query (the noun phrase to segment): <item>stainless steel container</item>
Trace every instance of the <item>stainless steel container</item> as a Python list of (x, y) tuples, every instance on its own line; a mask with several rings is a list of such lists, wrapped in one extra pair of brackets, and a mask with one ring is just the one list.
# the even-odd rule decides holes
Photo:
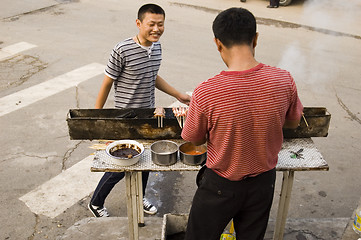
[(207, 149), (205, 145), (196, 146), (194, 145), (190, 142), (186, 142), (179, 146), (180, 159), (184, 164), (191, 165), (199, 165), (205, 161), (206, 159)]
[(167, 140), (163, 140), (155, 142), (150, 146), (152, 160), (155, 164), (163, 166), (168, 166), (176, 163), (178, 154), (178, 145), (174, 142)]

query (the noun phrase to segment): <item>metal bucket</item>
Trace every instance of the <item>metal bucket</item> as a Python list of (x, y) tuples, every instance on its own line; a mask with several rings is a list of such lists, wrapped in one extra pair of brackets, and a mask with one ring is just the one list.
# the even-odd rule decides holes
[(160, 141), (154, 142), (150, 147), (152, 160), (155, 164), (163, 166), (167, 166), (175, 164), (177, 160), (178, 152), (178, 146), (175, 142), (167, 140), (162, 140)]
[(191, 143), (191, 142), (187, 142), (180, 145), (179, 149), (180, 155), (180, 160), (185, 164), (189, 165), (193, 165), (193, 166), (202, 164), (206, 159), (207, 149), (205, 145), (196, 146)]

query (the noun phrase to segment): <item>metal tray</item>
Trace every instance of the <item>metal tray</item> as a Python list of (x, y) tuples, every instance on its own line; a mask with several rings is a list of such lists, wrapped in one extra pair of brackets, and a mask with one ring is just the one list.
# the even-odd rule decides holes
[[(327, 137), (330, 123), (331, 116), (327, 109), (323, 107), (304, 107), (304, 116), (301, 120), (299, 127), (295, 129), (283, 129), (284, 138), (298, 138), (319, 137)], [(304, 118), (306, 119), (305, 122)], [(306, 123), (307, 120), (307, 124)]]
[(126, 139), (174, 139), (181, 138), (181, 129), (176, 118), (174, 116), (171, 108), (165, 108), (165, 117), (163, 121), (163, 128), (158, 128), (158, 120), (153, 116), (154, 108), (128, 108), (126, 109), (70, 109), (68, 115), (67, 120), (69, 131), (70, 139), (76, 140), (83, 139), (90, 139), (88, 140), (99, 139), (115, 140)]
[[(181, 139), (181, 129), (176, 118), (174, 116), (171, 108), (165, 108), (165, 117), (163, 121), (163, 128), (159, 128), (157, 118), (154, 118), (154, 108), (128, 108), (124, 109), (70, 109), (68, 113), (67, 121), (70, 139), (75, 140), (98, 140), (143, 139)], [(283, 129), (284, 138), (327, 137), (328, 131), (331, 115), (328, 113), (326, 108), (320, 107), (305, 107), (304, 112), (306, 120), (309, 126), (307, 127), (305, 122), (302, 118), (300, 125), (297, 129)]]

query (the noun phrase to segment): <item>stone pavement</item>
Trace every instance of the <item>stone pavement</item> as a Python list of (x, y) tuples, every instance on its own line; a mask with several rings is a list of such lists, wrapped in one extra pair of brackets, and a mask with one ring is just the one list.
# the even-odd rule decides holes
[[(352, 225), (355, 214), (355, 211), (350, 218), (319, 218), (297, 219), (287, 219), (284, 234), (284, 240), (361, 240), (361, 236), (359, 236), (352, 230)], [(110, 239), (115, 240), (124, 240), (128, 239), (128, 221), (126, 217), (116, 217), (100, 218), (88, 217), (77, 222), (66, 231), (63, 235), (58, 237), (56, 240), (78, 240), (87, 239), (106, 240)], [(151, 216), (149, 217), (145, 217), (145, 227), (140, 227), (139, 238), (140, 240), (149, 239), (156, 240), (160, 240), (162, 237), (163, 217)], [(265, 240), (271, 240), (273, 236), (273, 232), (275, 221), (270, 219), (267, 231), (266, 230)], [(358, 205), (361, 206), (361, 197)]]
[[(288, 219), (286, 225), (284, 237), (284, 240), (358, 240), (360, 236), (355, 233), (352, 228), (352, 218), (332, 218), (328, 219)], [(76, 240), (89, 239), (106, 240), (110, 239), (123, 240), (128, 239), (128, 222), (126, 217), (92, 218), (86, 218), (76, 223), (66, 231), (64, 235), (56, 239), (59, 240)], [(162, 234), (163, 218), (159, 217), (145, 217), (145, 227), (140, 228), (140, 235), (139, 239), (162, 239)], [(274, 221), (270, 220), (268, 229), (266, 233), (265, 240), (271, 240), (273, 235)]]
[[(361, 235), (359, 236), (355, 233), (352, 227), (353, 222), (355, 215), (355, 210), (346, 228), (342, 237), (342, 240), (357, 240), (357, 239), (361, 240)], [(361, 206), (361, 197), (358, 204), (358, 206)]]

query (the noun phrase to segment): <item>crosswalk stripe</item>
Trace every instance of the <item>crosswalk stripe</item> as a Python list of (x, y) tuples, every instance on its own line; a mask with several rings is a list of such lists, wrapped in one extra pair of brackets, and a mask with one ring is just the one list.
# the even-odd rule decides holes
[(69, 72), (39, 84), (17, 92), (13, 94), (0, 98), (0, 116), (10, 113), (19, 109), (27, 106), (40, 100), (44, 99), (57, 93), (72, 87), (76, 86), (80, 83), (102, 73), (106, 66), (96, 63), (92, 63)]
[[(90, 172), (90, 167), (92, 163), (94, 156), (90, 155), (68, 169), (21, 197), (19, 199), (25, 203), (33, 213), (44, 215), (51, 218), (54, 218), (72, 206), (81, 199), (89, 195), (94, 190), (98, 183), (100, 178), (103, 174), (103, 172)], [(169, 107), (185, 105), (177, 101), (172, 104)], [(103, 65), (101, 69), (105, 69)], [(186, 93), (190, 95), (193, 93)]]
[(33, 213), (44, 215), (51, 218), (54, 218), (65, 211), (67, 209), (72, 206), (81, 199), (89, 195), (95, 188), (100, 178), (104, 174), (101, 172), (90, 172), (90, 167), (94, 156), (90, 155), (68, 169), (43, 184), (32, 191), (19, 198), (22, 201), (26, 204)]
[(0, 49), (0, 61), (12, 56), (21, 52), (32, 48), (37, 47), (38, 46), (25, 42), (20, 42)]

